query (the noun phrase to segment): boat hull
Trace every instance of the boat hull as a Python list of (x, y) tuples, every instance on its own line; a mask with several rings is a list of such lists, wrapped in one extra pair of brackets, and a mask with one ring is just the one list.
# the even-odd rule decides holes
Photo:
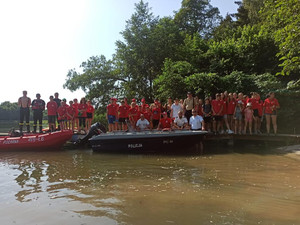
[(15, 151), (32, 150), (40, 150), (38, 151), (47, 150), (51, 150), (60, 149), (66, 142), (67, 141), (71, 139), (73, 132), (69, 130), (65, 130), (63, 131), (59, 131), (50, 133), (42, 134), (32, 134), (26, 135), (19, 137), (8, 137), (10, 136), (0, 138), (0, 151), (10, 151), (17, 150)]
[(89, 140), (93, 150), (98, 152), (121, 153), (168, 153), (166, 154), (180, 153), (184, 154), (190, 152), (197, 152), (202, 151), (202, 142), (204, 135), (207, 133), (203, 131), (183, 131), (181, 132), (159, 132), (137, 133), (110, 134), (102, 134), (94, 137)]

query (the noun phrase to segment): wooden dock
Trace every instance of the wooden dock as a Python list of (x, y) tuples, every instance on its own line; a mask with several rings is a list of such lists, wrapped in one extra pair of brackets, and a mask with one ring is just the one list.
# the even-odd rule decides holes
[(293, 144), (299, 144), (300, 142), (300, 135), (282, 134), (276, 134), (278, 135), (270, 134), (271, 135), (263, 134), (257, 134), (253, 135), (245, 134), (247, 135), (227, 134), (218, 134), (216, 135), (212, 133), (210, 133), (205, 136), (205, 140), (204, 141), (231, 141), (235, 142), (236, 141), (242, 142), (243, 141), (247, 141), (255, 143), (256, 142), (275, 142), (279, 144), (281, 143), (286, 145)]

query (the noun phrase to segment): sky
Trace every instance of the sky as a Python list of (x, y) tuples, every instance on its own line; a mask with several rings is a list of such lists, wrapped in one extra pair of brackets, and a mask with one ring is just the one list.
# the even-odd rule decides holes
[[(34, 100), (36, 93), (40, 93), (43, 99), (47, 102), (50, 96), (59, 91), (60, 98), (70, 99), (85, 97), (84, 92), (80, 90), (73, 92), (63, 88), (68, 70), (79, 67), (82, 62), (86, 61), (90, 56), (103, 55), (109, 59), (115, 51), (115, 42), (122, 39), (120, 33), (125, 27), (126, 22), (134, 11), (134, 6), (139, 0), (28, 0), (14, 0), (8, 1), (0, 0), (0, 96), (0, 103), (5, 101), (16, 102), (21, 95), (23, 90), (27, 90), (29, 96)], [(171, 16), (181, 7), (181, 0), (147, 0), (155, 16)], [(211, 0), (211, 4), (219, 9), (222, 16), (236, 12), (237, 7), (234, 3), (235, 0)]]

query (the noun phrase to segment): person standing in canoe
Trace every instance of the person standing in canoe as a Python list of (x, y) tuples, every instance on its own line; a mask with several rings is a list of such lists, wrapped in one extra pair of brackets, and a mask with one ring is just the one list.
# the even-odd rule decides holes
[(39, 122), (39, 132), (42, 133), (42, 128), (43, 112), (45, 109), (45, 101), (41, 99), (41, 96), (38, 92), (36, 95), (36, 99), (33, 100), (31, 106), (32, 104), (33, 116), (33, 121), (34, 119), (33, 128), (33, 133), (36, 133), (37, 127), (37, 122)]
[(91, 103), (91, 102), (89, 99), (87, 102), (87, 109), (86, 113), (87, 113), (86, 129), (87, 131), (90, 130), (92, 123), (92, 121), (94, 117), (94, 113), (95, 109)]
[(23, 91), (23, 96), (18, 99), (18, 105), (20, 108), (20, 118), (19, 127), (21, 134), (23, 130), (24, 121), (24, 117), (25, 118), (27, 130), (28, 134), (30, 131), (30, 126), (29, 121), (30, 113), (29, 109), (31, 104), (31, 100), (28, 96), (27, 98), (27, 91)]

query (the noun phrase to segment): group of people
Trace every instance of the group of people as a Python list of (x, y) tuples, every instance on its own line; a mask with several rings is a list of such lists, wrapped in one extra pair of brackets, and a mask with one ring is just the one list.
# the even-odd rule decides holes
[(230, 93), (226, 92), (216, 94), (214, 98), (208, 97), (203, 100), (193, 96), (191, 92), (187, 92), (187, 97), (185, 100), (176, 98), (173, 102), (172, 98), (168, 98), (167, 103), (163, 105), (157, 98), (152, 104), (147, 104), (144, 98), (141, 100), (141, 104), (138, 105), (136, 99), (132, 99), (130, 105), (125, 97), (118, 105), (116, 98), (111, 98), (110, 103), (107, 107), (107, 118), (109, 126), (109, 131), (122, 130), (127, 130), (129, 126), (137, 131), (148, 129), (180, 129), (203, 130), (211, 131), (215, 133), (242, 134), (250, 133), (248, 134), (261, 134), (261, 123), (264, 117), (266, 121), (266, 130), (269, 135), (272, 122), (274, 134), (277, 134), (277, 111), (280, 107), (278, 101), (275, 97), (275, 93), (271, 92), (264, 101), (260, 97), (259, 93), (252, 92), (250, 97), (241, 93)]
[(19, 127), (21, 134), (23, 131), (24, 119), (26, 123), (27, 132), (30, 133), (30, 107), (33, 112), (33, 133), (37, 133), (37, 128), (39, 125), (39, 132), (42, 133), (43, 131), (43, 127), (42, 123), (43, 119), (43, 112), (47, 109), (48, 120), (49, 126), (49, 131), (62, 130), (66, 129), (70, 129), (74, 131), (75, 127), (76, 127), (78, 131), (86, 131), (90, 128), (95, 110), (90, 101), (86, 101), (86, 98), (81, 98), (80, 103), (76, 98), (72, 100), (67, 103), (66, 99), (59, 99), (59, 93), (55, 92), (54, 96), (51, 95), (47, 104), (41, 99), (41, 95), (37, 92), (36, 97), (33, 101), (27, 96), (27, 91), (23, 91), (23, 96), (18, 99), (18, 105), (20, 108), (20, 118)]

